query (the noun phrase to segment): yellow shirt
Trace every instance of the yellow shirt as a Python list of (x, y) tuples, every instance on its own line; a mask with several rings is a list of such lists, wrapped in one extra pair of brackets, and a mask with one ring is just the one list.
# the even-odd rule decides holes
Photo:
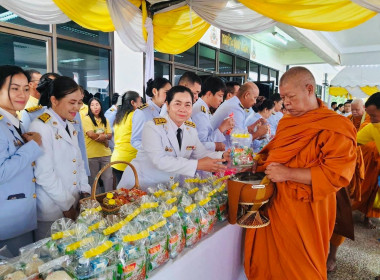
[(85, 137), (85, 141), (87, 153), (88, 158), (94, 158), (99, 157), (110, 156), (111, 155), (111, 151), (109, 147), (107, 147), (102, 143), (96, 141), (90, 138), (87, 134), (88, 131), (92, 131), (96, 133), (99, 133), (104, 132), (108, 134), (112, 133), (108, 120), (106, 120), (107, 122), (107, 126), (106, 128), (100, 119), (95, 119), (97, 124), (97, 126), (94, 125), (90, 117), (89, 116), (85, 116), (82, 120), (82, 124)]
[(362, 144), (363, 145), (368, 143), (374, 141), (378, 150), (380, 155), (380, 123), (370, 123), (360, 130), (357, 135), (357, 140), (358, 144)]
[(83, 122), (84, 117), (87, 116), (88, 112), (88, 105), (84, 104), (83, 105), (80, 109), (80, 111), (79, 109), (80, 116)]
[[(114, 124), (114, 140), (115, 144), (113, 154), (112, 152), (111, 162), (116, 161), (124, 161), (129, 162), (137, 156), (137, 150), (131, 145), (132, 125), (132, 120), (134, 111), (125, 116), (124, 119), (118, 124)], [(118, 164), (111, 166), (114, 168), (121, 171), (125, 171), (126, 165), (124, 164)]]
[[(25, 106), (25, 109), (27, 109), (33, 107), (38, 106), (39, 99), (36, 98), (30, 95), (30, 96)], [(20, 111), (15, 112), (20, 120), (22, 119), (22, 114), (26, 113), (25, 112), (25, 110)]]

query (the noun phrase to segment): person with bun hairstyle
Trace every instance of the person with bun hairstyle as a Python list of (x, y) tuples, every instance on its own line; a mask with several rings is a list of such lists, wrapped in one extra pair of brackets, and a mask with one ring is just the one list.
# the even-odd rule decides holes
[[(117, 107), (118, 107), (114, 123), (114, 141), (115, 143), (114, 150), (111, 157), (111, 162), (118, 161), (124, 161), (129, 162), (136, 157), (137, 151), (131, 144), (132, 128), (132, 122), (134, 114), (136, 111), (136, 109), (142, 105), (141, 96), (137, 92), (133, 91), (128, 91), (118, 97)], [(120, 180), (126, 165), (124, 164), (116, 164), (112, 166), (113, 173), (117, 184)]]
[(42, 154), (41, 143), (41, 136), (37, 133), (27, 133), (17, 117), (17, 111), (23, 110), (29, 98), (29, 87), (26, 73), (20, 67), (7, 65), (2, 65), (0, 68), (0, 248), (6, 245), (8, 250), (14, 255), (18, 255), (18, 249), (28, 244), (33, 242), (33, 231), (37, 226), (35, 184), (35, 180), (33, 172), (34, 161)]
[(83, 95), (78, 85), (72, 78), (61, 76), (49, 82), (48, 90), (43, 93), (40, 99), (40, 103), (43, 104), (47, 101), (47, 108), (44, 113), (34, 120), (33, 120), (28, 131), (41, 133), (42, 143), (43, 155), (36, 160), (35, 171), (37, 195), (37, 211), (38, 227), (34, 234), (37, 240), (44, 238), (49, 234), (52, 223), (56, 220), (63, 217), (74, 219), (76, 218), (76, 207), (80, 198), (89, 194), (91, 190), (78, 143), (78, 132), (74, 127), (72, 123), (82, 105)]
[[(224, 152), (215, 152), (207, 150), (199, 140), (197, 131), (193, 122), (187, 121), (190, 117), (192, 112), (193, 94), (187, 87), (181, 86), (176, 86), (167, 91), (167, 104), (168, 114), (164, 117), (154, 118), (146, 123), (143, 129), (142, 136), (142, 148), (137, 154), (136, 158), (132, 160), (131, 164), (136, 168), (141, 188), (146, 191), (149, 186), (170, 181), (170, 179), (181, 179), (180, 176), (194, 177), (197, 170), (211, 172), (225, 171), (226, 166), (221, 163), (229, 160), (229, 155), (230, 151)], [(117, 188), (125, 187), (129, 188), (133, 186), (135, 181), (133, 173), (131, 168), (126, 168), (120, 182)]]
[(153, 80), (151, 79), (148, 81), (146, 91), (145, 90), (146, 95), (150, 97), (147, 102), (141, 106), (135, 111), (132, 121), (132, 131), (131, 144), (135, 149), (140, 150), (141, 148), (141, 136), (144, 125), (146, 122), (151, 120), (156, 117), (160, 116), (161, 109), (166, 101), (166, 97), (167, 91), (172, 88), (170, 81), (165, 78), (159, 77)]
[[(272, 114), (275, 106), (274, 101), (267, 99), (263, 96), (259, 96), (257, 99), (255, 106), (254, 104), (255, 112), (257, 109), (257, 113), (251, 114), (247, 119), (247, 126), (251, 125), (261, 119), (263, 119), (265, 124), (263, 124), (269, 128), (269, 124), (267, 124), (267, 121)], [(271, 134), (270, 129), (268, 129), (268, 131), (266, 135), (264, 135), (264, 138), (258, 139), (254, 139), (252, 143), (253, 148), (255, 153), (258, 153), (269, 141)]]

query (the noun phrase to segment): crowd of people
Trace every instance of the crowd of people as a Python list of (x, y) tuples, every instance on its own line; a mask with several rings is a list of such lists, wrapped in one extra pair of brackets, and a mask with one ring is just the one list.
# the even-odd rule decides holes
[(204, 81), (193, 72), (184, 73), (176, 86), (164, 78), (158, 77), (147, 82), (145, 104), (139, 93), (134, 91), (112, 94), (112, 106), (106, 111), (98, 97), (90, 95), (71, 78), (52, 73), (41, 74), (34, 70), (24, 71), (21, 67), (5, 65), (0, 67), (0, 249), (4, 244), (15, 255), (20, 247), (46, 237), (53, 222), (60, 217), (76, 218), (79, 199), (88, 196), (100, 170), (111, 162), (119, 162), (103, 172), (100, 180), (103, 193), (118, 188), (131, 188), (135, 182), (133, 172), (124, 162), (130, 162), (136, 169), (142, 189), (182, 177), (194, 177), (197, 173), (226, 171), (230, 159), (231, 129), (252, 134), (252, 149), (259, 154), (257, 170), (264, 172), (278, 187), (266, 212), (272, 222), (269, 227), (247, 230), (245, 240), (245, 269), (248, 279), (326, 279), (327, 271), (335, 270), (337, 249), (347, 235), (334, 230), (337, 215), (338, 191), (346, 188), (352, 200), (352, 208), (364, 212), (366, 226), (373, 227), (370, 217), (380, 217), (380, 210), (372, 206), (377, 194), (380, 144), (380, 93), (373, 94), (364, 105), (362, 99), (337, 105), (333, 103), (330, 110), (315, 95), (316, 82), (310, 71), (302, 67), (291, 68), (280, 78), (279, 93), (265, 98), (253, 82), (244, 83), (226, 82), (217, 77), (209, 77)]

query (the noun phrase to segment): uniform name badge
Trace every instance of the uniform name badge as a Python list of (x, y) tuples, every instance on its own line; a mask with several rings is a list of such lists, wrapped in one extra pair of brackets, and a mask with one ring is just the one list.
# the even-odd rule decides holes
[(24, 144), (18, 139), (16, 139), (13, 141), (15, 146), (18, 147), (22, 146)]
[(187, 145), (186, 150), (195, 150), (196, 148), (196, 146), (188, 146)]
[(62, 138), (62, 136), (61, 136), (57, 133), (56, 132), (55, 137), (57, 140), (58, 140)]
[(173, 150), (173, 149), (166, 146), (165, 149), (165, 151), (170, 152), (174, 151)]

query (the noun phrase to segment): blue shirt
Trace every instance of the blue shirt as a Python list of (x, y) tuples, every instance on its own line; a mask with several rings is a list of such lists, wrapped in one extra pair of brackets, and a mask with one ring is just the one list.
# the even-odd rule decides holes
[(196, 102), (193, 107), (192, 114), (192, 120), (196, 125), (197, 130), (199, 139), (202, 143), (208, 150), (215, 151), (215, 142), (224, 142), (225, 138), (222, 132), (218, 128), (213, 130), (210, 120), (212, 116), (208, 106), (202, 98), (199, 98)]
[(147, 121), (153, 120), (153, 118), (160, 117), (160, 114), (161, 108), (156, 105), (151, 99), (148, 99), (147, 103), (139, 107), (139, 109), (136, 109), (133, 116), (132, 121), (132, 128), (131, 143), (134, 148), (138, 150), (141, 150), (142, 146), (142, 132), (144, 125)]
[(277, 112), (270, 116), (267, 121), (270, 126), (271, 131), (271, 135), (275, 135), (276, 133), (278, 124), (280, 120), (283, 116), (283, 113), (281, 112)]

